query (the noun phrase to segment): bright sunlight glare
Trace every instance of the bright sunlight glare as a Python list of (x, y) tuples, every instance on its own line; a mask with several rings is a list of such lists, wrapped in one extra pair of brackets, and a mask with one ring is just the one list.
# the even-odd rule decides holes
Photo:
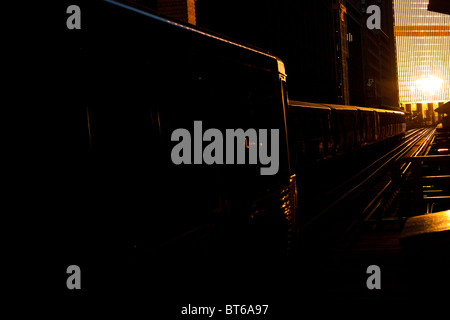
[(437, 91), (441, 88), (443, 81), (442, 79), (434, 77), (430, 77), (428, 78), (421, 78), (417, 80), (416, 79), (416, 84), (417, 88), (423, 91), (427, 92), (431, 94), (436, 91)]

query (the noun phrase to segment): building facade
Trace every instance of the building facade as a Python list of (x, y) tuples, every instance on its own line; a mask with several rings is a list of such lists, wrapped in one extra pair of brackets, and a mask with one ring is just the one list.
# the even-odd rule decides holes
[[(280, 57), (285, 63), (288, 76), (289, 94), (292, 99), (314, 102), (349, 104), (372, 107), (389, 106), (399, 106), (396, 66), (395, 42), (393, 24), (392, 0), (329, 0), (321, 1), (265, 0), (228, 0), (225, 6), (222, 2), (204, 0), (196, 0), (197, 25), (201, 26), (267, 50), (271, 53)], [(372, 3), (381, 6), (381, 30), (369, 30), (366, 25), (367, 16), (365, 9)]]
[(194, 25), (196, 24), (196, 19), (195, 0), (129, 0), (130, 2), (134, 2), (138, 4), (143, 5), (155, 11), (159, 14), (182, 21)]
[[(396, 52), (393, 21), (394, 23), (392, 0), (347, 0), (347, 17), (349, 48), (349, 72), (350, 94), (350, 104), (371, 107), (398, 107), (399, 103), (397, 69)], [(369, 29), (366, 23), (371, 14), (367, 13), (367, 8), (371, 5), (377, 5), (380, 9), (380, 25), (381, 29)]]
[(428, 11), (428, 0), (394, 0), (395, 26), (395, 32), (397, 47), (400, 101), (402, 106), (418, 121), (424, 121), (430, 124), (435, 122), (437, 115), (434, 111), (438, 105), (450, 100), (450, 16), (439, 13)]
[[(225, 3), (217, 1), (200, 0), (133, 0), (153, 8), (160, 13), (210, 30), (260, 48), (280, 57), (284, 61), (289, 79), (289, 94), (292, 99), (314, 102), (349, 104), (370, 107), (398, 107), (399, 103), (392, 0), (334, 0), (316, 1), (270, 0), (230, 0)], [(370, 30), (366, 24), (369, 15), (365, 11), (372, 3), (381, 8), (381, 29)]]
[(197, 25), (228, 36), (234, 39), (253, 45), (269, 52), (281, 58), (285, 64), (288, 77), (289, 97), (293, 99), (314, 102), (343, 103), (344, 96), (342, 76), (346, 78), (346, 74), (338, 69), (341, 65), (337, 64), (341, 38), (336, 35), (336, 25), (340, 25), (338, 7), (335, 0), (317, 1), (267, 0), (230, 0), (225, 3), (219, 1), (203, 0), (196, 0)]

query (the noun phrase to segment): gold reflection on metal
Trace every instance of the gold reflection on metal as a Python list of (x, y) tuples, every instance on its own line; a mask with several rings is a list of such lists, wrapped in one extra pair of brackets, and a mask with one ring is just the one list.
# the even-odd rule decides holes
[(419, 235), (439, 232), (446, 231), (450, 230), (450, 210), (441, 212), (433, 213), (408, 218), (406, 223), (402, 231), (401, 238), (406, 238)]
[(252, 205), (252, 211), (250, 215), (250, 219), (257, 219), (261, 216), (278, 215), (282, 216), (281, 223), (283, 224), (287, 240), (285, 248), (286, 254), (290, 251), (294, 243), (296, 236), (296, 230), (297, 200), (296, 177), (297, 176), (293, 175), (290, 178), (289, 186), (281, 189), (260, 200)]

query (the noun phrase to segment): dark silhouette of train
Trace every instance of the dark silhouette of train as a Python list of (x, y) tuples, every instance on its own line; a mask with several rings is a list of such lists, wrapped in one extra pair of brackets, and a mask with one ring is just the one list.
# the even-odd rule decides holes
[[(98, 265), (127, 260), (128, 256), (154, 256), (171, 252), (173, 257), (186, 256), (192, 261), (212, 253), (219, 257), (230, 255), (248, 256), (249, 252), (261, 249), (264, 253), (286, 251), (291, 247), (294, 230), (293, 226), (297, 208), (295, 175), (290, 174), (286, 122), (287, 94), (284, 64), (276, 57), (259, 50), (210, 33), (205, 30), (159, 16), (147, 8), (132, 1), (91, 1), (84, 9), (83, 34), (73, 52), (74, 75), (70, 87), (77, 95), (73, 98), (72, 107), (63, 110), (79, 110), (75, 115), (64, 116), (66, 136), (61, 144), (71, 154), (63, 168), (71, 178), (65, 180), (66, 192), (59, 198), (62, 204), (72, 203), (78, 219), (64, 223), (72, 228), (60, 235), (60, 242), (70, 248), (70, 259), (77, 253), (80, 258)], [(214, 128), (224, 133), (229, 129), (279, 130), (279, 169), (274, 175), (260, 175), (261, 164), (175, 164), (171, 158), (172, 149), (179, 143), (171, 137), (176, 129), (188, 130), (195, 141), (194, 121), (202, 121), (204, 130)], [(245, 136), (235, 137), (235, 143), (248, 154)], [(205, 139), (203, 146), (210, 145)]]
[(321, 104), (289, 100), (288, 125), (291, 165), (296, 168), (301, 164), (306, 164), (350, 154), (364, 147), (378, 143), (395, 139), (404, 135), (406, 130), (405, 114), (400, 111), (352, 106), (329, 104)]
[[(402, 112), (356, 107), (306, 103), (291, 101), (288, 110), (288, 102), (285, 67), (281, 60), (265, 52), (210, 33), (205, 30), (161, 17), (145, 7), (129, 1), (90, 1), (83, 28), (88, 31), (75, 46), (72, 62), (75, 66), (70, 88), (78, 94), (64, 111), (68, 113), (60, 133), (61, 145), (69, 155), (55, 175), (65, 175), (64, 185), (57, 187), (59, 206), (69, 207), (58, 238), (61, 245), (70, 249), (67, 261), (72, 261), (74, 256), (103, 270), (103, 265), (114, 265), (114, 261), (126, 261), (129, 256), (154, 257), (161, 252), (177, 259), (182, 254), (192, 262), (195, 257), (215, 251), (220, 256), (248, 257), (251, 252), (262, 252), (261, 258), (273, 253), (292, 251), (297, 234), (297, 188), (293, 165), (308, 159), (320, 160), (350, 153), (365, 146), (396, 137), (405, 132), (405, 118)], [(172, 148), (176, 143), (171, 138), (173, 131), (182, 128), (192, 131), (194, 121), (202, 121), (205, 128), (256, 130), (275, 129), (279, 131), (279, 170), (275, 175), (261, 176), (259, 166), (248, 164), (230, 165), (176, 165), (170, 158)], [(245, 145), (243, 138), (236, 142)]]

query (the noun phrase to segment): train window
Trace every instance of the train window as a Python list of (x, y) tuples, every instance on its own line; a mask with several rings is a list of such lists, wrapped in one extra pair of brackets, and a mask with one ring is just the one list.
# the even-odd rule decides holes
[(338, 113), (338, 119), (337, 123), (339, 131), (339, 146), (341, 149), (342, 152), (345, 147), (345, 125), (345, 120), (343, 115), (339, 112)]
[(353, 149), (355, 142), (355, 140), (356, 118), (354, 113), (347, 113), (345, 117), (344, 125), (344, 129), (346, 133), (345, 136), (346, 143), (346, 148), (349, 150)]

